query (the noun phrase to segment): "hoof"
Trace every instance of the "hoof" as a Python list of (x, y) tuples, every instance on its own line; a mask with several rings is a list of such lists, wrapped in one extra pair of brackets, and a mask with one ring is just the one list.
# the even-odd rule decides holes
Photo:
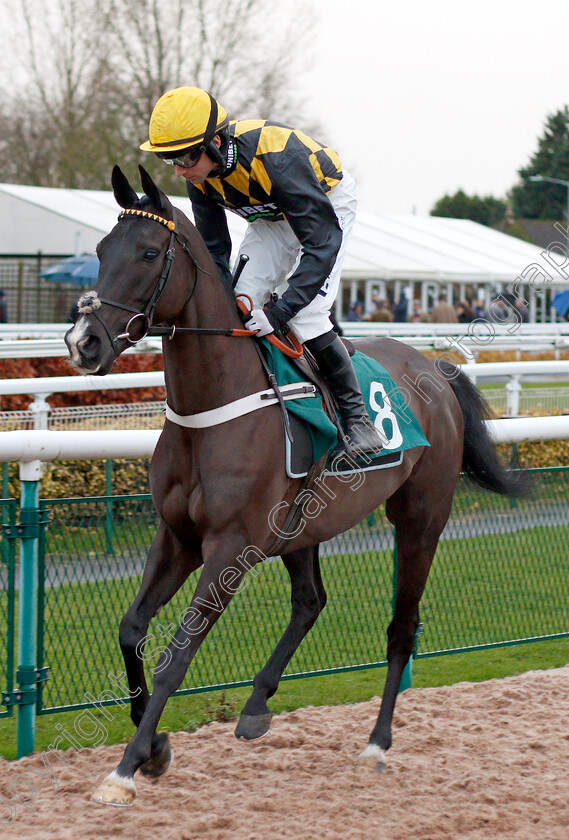
[(386, 770), (386, 755), (385, 751), (375, 744), (369, 744), (359, 757), (356, 764), (357, 771), (371, 771), (380, 774)]
[(270, 731), (270, 727), (272, 716), (271, 712), (260, 715), (247, 715), (241, 714), (235, 732), (236, 738), (243, 738), (247, 740), (254, 740), (262, 737)]
[(136, 796), (136, 788), (132, 778), (118, 775), (116, 771), (112, 771), (103, 781), (99, 787), (91, 797), (91, 801), (98, 803), (122, 807), (126, 807), (131, 806)]
[(144, 776), (151, 778), (156, 778), (166, 773), (173, 761), (173, 753), (170, 747), (168, 735), (166, 733), (162, 733), (155, 738), (156, 745), (154, 753), (139, 769)]

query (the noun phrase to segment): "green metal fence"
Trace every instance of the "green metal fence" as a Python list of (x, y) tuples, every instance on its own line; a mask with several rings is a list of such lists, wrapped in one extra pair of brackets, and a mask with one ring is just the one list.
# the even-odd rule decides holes
[[(421, 608), (422, 629), (417, 656), (422, 657), (569, 635), (569, 469), (534, 470), (539, 491), (529, 500), (514, 502), (477, 491), (461, 479), (451, 517), (438, 549)], [(50, 680), (38, 683), (38, 715), (114, 702), (125, 693), (116, 683), (124, 668), (118, 644), (118, 623), (137, 592), (149, 544), (158, 524), (148, 495), (42, 500), (39, 521), (49, 512), (49, 524), (40, 528), (37, 660), (38, 669), (50, 667)], [(322, 573), (329, 596), (327, 608), (289, 665), (286, 678), (385, 665), (385, 632), (392, 613), (393, 533), (381, 510), (356, 527), (322, 546)], [(249, 572), (245, 588), (237, 594), (200, 649), (178, 694), (248, 684), (268, 657), (288, 621), (290, 598), (288, 576), (281, 562), (271, 560)], [(146, 663), (150, 680), (152, 668), (191, 598), (197, 572), (151, 624)], [(11, 663), (3, 666), (9, 688)]]
[[(0, 545), (0, 688), (4, 687), (9, 694), (13, 690), (14, 668), (15, 607), (15, 579), (16, 561), (15, 544), (8, 540), (1, 540)], [(3, 525), (14, 526), (16, 520), (17, 504), (14, 499), (0, 499), (0, 520)], [(0, 709), (0, 718), (11, 716), (13, 712), (13, 706), (8, 706), (4, 709)]]
[(34, 254), (0, 254), (0, 287), (4, 289), (9, 321), (17, 323), (63, 323), (67, 321), (71, 307), (81, 293), (81, 287), (62, 283), (54, 283), (41, 277), (41, 271), (71, 254), (47, 255), (38, 252)]
[(451, 517), (436, 555), (422, 602), (421, 614), (424, 630), (420, 643), (418, 657), (559, 637), (569, 635), (569, 470), (565, 468), (533, 470), (538, 491), (530, 500), (515, 501), (473, 491), (464, 479), (459, 483)]
[[(419, 644), (419, 656), (566, 634), (569, 630), (569, 470), (538, 471), (539, 492), (533, 499), (515, 503), (474, 490), (461, 479), (450, 520), (439, 547), (422, 604), (423, 633)], [(40, 610), (39, 665), (49, 665), (52, 677), (42, 688), (41, 712), (90, 704), (86, 696), (111, 688), (107, 675), (121, 673), (122, 661), (117, 642), (118, 623), (137, 592), (147, 549), (158, 524), (148, 495), (84, 500), (76, 499), (41, 502), (50, 512), (50, 525), (45, 530), (40, 553)], [(322, 573), (329, 596), (327, 608), (287, 669), (288, 676), (384, 664), (385, 631), (391, 615), (393, 560), (393, 531), (381, 512), (322, 546)], [(281, 562), (267, 562), (250, 573), (248, 586), (235, 596), (225, 614), (209, 634), (192, 665), (181, 692), (249, 682), (270, 654), (289, 618), (289, 578)], [(189, 604), (197, 571), (151, 626), (149, 670), (170, 637), (167, 630)]]

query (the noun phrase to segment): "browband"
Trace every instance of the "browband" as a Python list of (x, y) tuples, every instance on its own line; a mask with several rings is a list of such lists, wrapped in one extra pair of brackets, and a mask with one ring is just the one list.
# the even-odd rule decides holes
[(176, 230), (176, 225), (174, 221), (171, 221), (152, 213), (138, 209), (128, 208), (122, 211), (118, 217), (118, 221), (127, 215), (134, 215), (152, 219), (162, 224), (171, 231)]

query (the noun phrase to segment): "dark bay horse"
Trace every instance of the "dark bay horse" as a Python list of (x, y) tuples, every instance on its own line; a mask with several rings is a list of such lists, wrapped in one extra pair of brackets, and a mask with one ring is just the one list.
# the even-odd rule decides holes
[[(99, 243), (100, 273), (95, 289), (79, 299), (79, 318), (66, 336), (71, 362), (80, 373), (105, 375), (121, 352), (145, 334), (149, 324), (162, 333), (167, 402), (175, 420), (167, 419), (152, 459), (150, 477), (152, 496), (161, 521), (148, 555), (140, 591), (120, 624), (120, 642), (129, 682), (132, 719), (137, 729), (118, 766), (102, 783), (92, 799), (108, 804), (129, 805), (137, 794), (133, 779), (136, 770), (155, 777), (166, 771), (172, 758), (167, 734), (155, 732), (168, 697), (178, 689), (201, 642), (243, 582), (244, 575), (274, 547), (274, 510), (280, 527), (300, 488), (302, 480), (287, 478), (282, 415), (277, 404), (198, 429), (184, 426), (175, 419), (218, 409), (267, 388), (267, 379), (252, 339), (228, 337), (227, 332), (243, 329), (232, 292), (223, 284), (197, 230), (140, 168), (144, 196), (140, 198), (117, 166), (111, 180), (117, 202), (124, 209), (115, 228)], [(413, 349), (389, 338), (354, 341), (358, 349), (381, 362), (404, 390), (430, 445), (405, 450), (400, 465), (368, 473), (358, 486), (328, 474), (324, 505), (279, 552), (291, 579), (292, 609), (290, 621), (270, 658), (254, 679), (253, 689), (243, 711), (235, 734), (250, 739), (266, 734), (271, 724), (267, 701), (276, 691), (283, 671), (327, 601), (317, 556), (319, 544), (354, 526), (386, 500), (386, 515), (395, 528), (398, 556), (397, 586), (393, 618), (387, 630), (387, 677), (378, 719), (358, 765), (382, 771), (391, 741), (392, 716), (402, 672), (410, 656), (419, 619), (419, 604), (439, 539), (450, 513), (455, 486), (462, 468), (484, 489), (513, 496), (524, 490), (524, 477), (501, 466), (484, 424), (485, 405), (476, 388), (455, 368), (435, 364)], [(150, 621), (199, 566), (202, 571), (190, 604), (156, 666), (152, 696), (145, 681), (142, 652)]]

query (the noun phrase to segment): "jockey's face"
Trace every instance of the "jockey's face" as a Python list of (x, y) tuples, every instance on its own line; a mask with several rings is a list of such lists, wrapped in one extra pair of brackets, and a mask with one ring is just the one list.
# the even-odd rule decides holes
[[(176, 176), (181, 177), (195, 185), (203, 183), (209, 177), (217, 171), (218, 167), (207, 154), (206, 152), (202, 152), (201, 156), (193, 166), (189, 167), (185, 167), (177, 164), (175, 168), (176, 172)], [(218, 135), (214, 135), (213, 141), (219, 149), (221, 141)]]

